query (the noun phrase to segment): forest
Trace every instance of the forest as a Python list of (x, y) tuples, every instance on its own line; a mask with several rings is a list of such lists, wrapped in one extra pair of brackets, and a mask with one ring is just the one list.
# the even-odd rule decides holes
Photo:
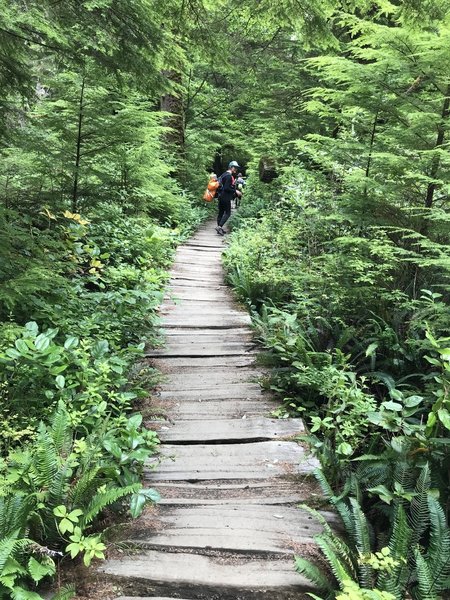
[[(209, 173), (236, 159), (244, 168), (248, 183), (242, 204), (232, 217), (224, 263), (229, 284), (250, 313), (271, 374), (262, 383), (281, 399), (277, 417), (302, 416), (308, 432), (305, 438), (322, 467), (315, 473), (326, 499), (342, 520), (342, 534), (327, 526), (316, 540), (324, 558), (319, 566), (297, 555), (295, 568), (317, 586), (316, 598), (346, 600), (437, 600), (450, 594), (450, 173), (450, 3), (446, 0), (171, 0), (0, 0), (0, 595), (0, 599), (41, 600), (40, 589), (71, 559), (90, 563), (105, 556), (107, 541), (104, 532), (115, 518), (138, 517), (146, 504), (158, 501), (157, 491), (141, 487), (142, 466), (158, 449), (158, 435), (147, 427), (140, 407), (159, 375), (142, 360), (146, 346), (160, 345), (157, 316), (175, 249), (214, 209), (201, 200)], [(75, 590), (63, 586), (52, 598), (70, 600)], [(260, 165), (271, 165), (271, 181), (265, 181)]]

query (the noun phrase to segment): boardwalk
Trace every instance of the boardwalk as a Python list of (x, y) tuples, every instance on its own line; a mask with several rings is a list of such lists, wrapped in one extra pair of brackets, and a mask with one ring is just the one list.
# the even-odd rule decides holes
[(225, 241), (215, 233), (211, 222), (203, 226), (192, 239), (178, 249), (168, 296), (162, 308), (163, 324), (167, 340), (166, 347), (152, 353), (152, 361), (165, 375), (159, 398), (161, 413), (167, 416), (158, 429), (163, 442), (161, 463), (147, 471), (147, 484), (160, 490), (162, 503), (144, 516), (130, 534), (130, 543), (140, 550), (120, 560), (108, 560), (101, 570), (114, 578), (123, 594), (120, 600), (164, 599), (169, 598), (224, 600), (271, 599), (300, 600), (311, 587), (293, 568), (293, 552), (308, 554), (313, 546), (312, 537), (318, 530), (317, 523), (295, 506), (315, 492), (308, 475), (315, 464), (292, 438), (303, 430), (300, 419), (280, 420), (269, 417), (276, 404), (262, 392), (257, 382), (259, 372), (254, 362), (258, 349), (253, 342), (248, 315), (235, 304), (223, 280), (221, 256)]

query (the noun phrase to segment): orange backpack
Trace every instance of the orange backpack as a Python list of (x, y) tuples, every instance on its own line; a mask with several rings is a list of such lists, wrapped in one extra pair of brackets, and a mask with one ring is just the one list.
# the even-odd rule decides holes
[(212, 201), (214, 198), (216, 194), (216, 192), (219, 186), (219, 181), (211, 179), (208, 184), (204, 194), (203, 199), (208, 202)]

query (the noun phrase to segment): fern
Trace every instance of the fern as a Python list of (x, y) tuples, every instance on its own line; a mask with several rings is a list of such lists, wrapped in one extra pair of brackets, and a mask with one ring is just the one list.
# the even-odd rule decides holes
[(410, 490), (414, 489), (415, 482), (417, 477), (416, 470), (412, 464), (403, 459), (395, 461), (393, 477), (395, 483), (396, 482), (405, 490)]
[(43, 423), (40, 423), (38, 433), (36, 446), (35, 447), (32, 461), (36, 483), (42, 487), (49, 487), (57, 474), (59, 466), (59, 459), (53, 440), (48, 434), (47, 430)]
[(72, 484), (72, 488), (69, 490), (68, 497), (72, 506), (84, 506), (91, 499), (98, 487), (99, 482), (97, 478), (99, 471), (99, 466), (95, 467), (93, 466), (89, 468), (88, 465), (84, 465), (85, 470), (77, 481)]
[(411, 502), (410, 509), (410, 526), (412, 531), (411, 544), (414, 548), (420, 541), (429, 524), (430, 516), (428, 505), (428, 494), (430, 486), (430, 473), (429, 464), (426, 462), (420, 473), (415, 489), (415, 495)]
[(450, 534), (444, 511), (437, 499), (433, 498), (432, 496), (428, 496), (428, 503), (430, 518), (430, 532), (428, 549), (424, 557), (433, 576), (433, 584), (437, 591), (442, 591), (447, 588), (445, 586), (445, 581), (450, 573)]
[(324, 533), (330, 545), (334, 550), (337, 557), (341, 559), (354, 578), (356, 578), (357, 574), (355, 566), (354, 554), (350, 548), (341, 537), (340, 537), (334, 532), (325, 519), (318, 511), (305, 505), (300, 505), (299, 507), (305, 510), (315, 517), (324, 529)]
[[(371, 551), (369, 524), (366, 517), (356, 499), (350, 497), (350, 502), (353, 514), (354, 530), (354, 540), (357, 548), (360, 555), (365, 556), (370, 555)], [(359, 568), (359, 579), (362, 586), (369, 589), (372, 587), (373, 579), (373, 569), (368, 563), (360, 563)]]
[(340, 585), (347, 579), (351, 579), (350, 573), (346, 570), (345, 566), (336, 554), (336, 553), (329, 539), (326, 534), (317, 535), (315, 539), (319, 547), (327, 560), (333, 574)]
[(75, 595), (75, 588), (72, 586), (64, 586), (66, 587), (61, 588), (56, 594), (52, 596), (51, 600), (71, 600)]
[(418, 545), (414, 549), (414, 556), (416, 564), (417, 586), (415, 597), (419, 600), (439, 600), (433, 590), (434, 586), (433, 576), (427, 563), (420, 551)]
[(3, 497), (0, 497), (0, 535), (2, 539), (8, 536), (14, 531), (18, 530), (23, 534), (26, 530), (28, 516), (34, 505), (34, 498), (16, 494)]
[(57, 452), (61, 455), (68, 453), (72, 442), (72, 434), (69, 416), (64, 403), (60, 401), (52, 419), (50, 433)]
[(137, 492), (142, 488), (140, 482), (132, 485), (121, 488), (111, 488), (103, 493), (99, 493), (94, 496), (86, 509), (80, 522), (83, 527), (92, 522), (95, 517), (107, 506), (126, 496), (130, 495)]
[(314, 478), (315, 477), (319, 484), (323, 494), (325, 498), (329, 500), (334, 497), (334, 492), (322, 470), (322, 469), (318, 468), (313, 471)]
[(395, 511), (393, 529), (389, 544), (392, 558), (399, 563), (392, 571), (384, 571), (379, 574), (378, 580), (378, 584), (380, 588), (392, 594), (399, 600), (403, 600), (405, 596), (407, 586), (410, 575), (407, 558), (410, 552), (411, 529), (408, 527), (406, 515), (404, 508), (402, 504), (398, 504)]
[(322, 570), (308, 560), (301, 557), (295, 556), (295, 568), (298, 573), (303, 576), (318, 587), (318, 588), (322, 593), (322, 591), (331, 592), (333, 588), (332, 587), (328, 577), (324, 574)]
[(20, 530), (17, 530), (11, 534), (11, 535), (0, 540), (0, 573), (2, 572), (8, 559), (14, 557), (18, 552), (23, 550), (29, 546), (33, 543), (30, 539), (26, 538), (19, 538)]

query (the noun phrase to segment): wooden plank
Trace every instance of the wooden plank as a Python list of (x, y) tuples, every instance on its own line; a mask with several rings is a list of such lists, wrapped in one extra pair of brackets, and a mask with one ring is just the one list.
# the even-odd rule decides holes
[(248, 327), (250, 323), (250, 317), (244, 314), (240, 315), (234, 315), (230, 316), (226, 315), (219, 316), (213, 315), (205, 315), (205, 316), (198, 314), (191, 315), (187, 314), (185, 315), (169, 315), (165, 316), (163, 324), (165, 328), (203, 328), (226, 329), (242, 327)]
[(146, 353), (146, 357), (168, 356), (191, 356), (195, 357), (208, 356), (214, 356), (245, 355), (255, 349), (254, 344), (246, 344), (238, 342), (219, 342), (217, 343), (169, 343), (165, 348), (157, 349)]
[(123, 588), (132, 590), (135, 599), (137, 594), (153, 595), (159, 591), (177, 596), (184, 595), (189, 598), (201, 597), (216, 600), (223, 598), (238, 598), (244, 600), (306, 600), (302, 593), (307, 591), (318, 592), (310, 582), (295, 572), (292, 556), (284, 559), (272, 560), (255, 559), (254, 556), (247, 558), (240, 556), (228, 561), (219, 556), (212, 556), (182, 552), (170, 552), (153, 550), (119, 559), (110, 559), (98, 566), (98, 571), (118, 579)]
[(172, 389), (178, 389), (178, 390), (211, 388), (217, 386), (223, 386), (232, 383), (257, 383), (262, 374), (254, 369), (230, 369), (224, 364), (222, 368), (198, 369), (197, 371), (169, 374), (164, 377), (161, 388), (168, 391)]
[[(129, 541), (151, 549), (161, 548), (194, 549), (210, 548), (215, 551), (224, 551), (236, 553), (252, 553), (257, 555), (272, 554), (284, 554), (291, 557), (295, 546), (302, 544), (311, 545), (315, 536), (322, 532), (323, 526), (306, 511), (295, 507), (240, 503), (233, 504), (161, 507), (158, 513), (158, 524), (156, 529), (141, 527)], [(322, 516), (331, 524), (334, 519), (333, 513), (321, 512)]]
[(247, 479), (242, 482), (233, 481), (197, 482), (159, 482), (155, 486), (161, 496), (161, 500), (159, 504), (176, 506), (180, 505), (227, 504), (241, 504), (245, 506), (255, 504), (275, 505), (280, 504), (297, 505), (308, 500), (316, 501), (322, 498), (320, 487), (314, 479), (307, 477), (300, 481), (292, 481), (287, 478), (278, 477), (274, 479), (256, 480)]
[(228, 289), (224, 282), (220, 281), (196, 281), (194, 282), (190, 279), (178, 276), (173, 276), (169, 281), (168, 285), (177, 288), (184, 287), (193, 288), (191, 287), (210, 289), (218, 289), (221, 287)]
[(262, 392), (261, 388), (258, 384), (248, 383), (234, 383), (232, 384), (226, 384), (222, 386), (213, 386), (209, 388), (178, 390), (163, 390), (158, 393), (160, 398), (165, 399), (184, 401), (183, 400), (193, 401), (200, 400), (225, 400), (238, 399), (257, 398), (262, 397)]
[[(156, 366), (164, 372), (171, 370), (185, 368), (194, 369), (194, 368), (217, 367), (221, 367), (225, 364), (223, 357), (217, 356), (213, 356), (209, 357), (157, 357), (150, 359)], [(238, 368), (248, 367), (255, 364), (255, 355), (239, 355), (227, 357), (226, 363), (229, 367)]]
[[(244, 444), (223, 444), (184, 446), (180, 445), (176, 446), (167, 444), (163, 446), (160, 458), (166, 458), (158, 465), (158, 458), (154, 457), (148, 461), (148, 466), (145, 470), (146, 479), (150, 482), (159, 481), (214, 480), (239, 479), (265, 479), (288, 474), (309, 474), (319, 466), (318, 461), (311, 457), (306, 457), (304, 449), (295, 442), (275, 441)], [(151, 468), (152, 464), (157, 468), (156, 472)]]
[(227, 305), (219, 305), (212, 303), (214, 304), (200, 305), (195, 304), (188, 309), (184, 304), (175, 304), (171, 306), (163, 305), (160, 309), (159, 314), (163, 317), (167, 315), (171, 316), (179, 314), (183, 316), (187, 315), (191, 317), (215, 316), (216, 317), (226, 316), (228, 318), (234, 317), (241, 318), (241, 317), (246, 318), (245, 313), (232, 307), (231, 303)]
[(205, 444), (218, 441), (225, 443), (240, 441), (244, 442), (272, 440), (299, 435), (305, 431), (301, 419), (288, 419), (284, 420), (262, 417), (253, 417), (237, 419), (202, 419), (203, 412), (207, 412), (208, 407), (202, 402), (203, 411), (199, 411), (197, 420), (178, 420), (172, 425), (166, 425), (159, 428), (158, 433), (161, 441), (171, 443), (177, 442), (196, 443), (201, 442)]
[[(164, 333), (165, 338), (170, 342), (184, 340), (189, 342), (193, 340), (200, 343), (212, 339), (217, 340), (217, 331), (207, 329), (193, 330), (179, 329), (173, 328)], [(252, 342), (259, 345), (250, 329), (240, 328), (235, 330), (229, 329), (220, 336), (221, 340), (228, 341), (235, 341)]]
[(185, 420), (193, 419), (197, 420), (201, 413), (204, 420), (225, 419), (239, 419), (264, 415), (270, 415), (271, 411), (277, 408), (277, 404), (262, 399), (228, 400), (225, 403), (223, 400), (193, 401), (189, 401), (177, 402), (172, 405), (172, 414), (174, 419), (180, 419)]

